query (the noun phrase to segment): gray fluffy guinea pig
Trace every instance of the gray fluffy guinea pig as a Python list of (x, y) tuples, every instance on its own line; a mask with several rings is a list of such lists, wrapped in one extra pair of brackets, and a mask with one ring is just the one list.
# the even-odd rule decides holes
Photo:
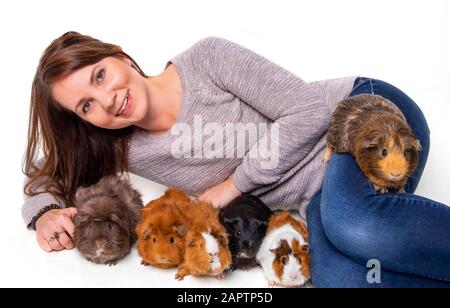
[(385, 194), (390, 189), (394, 189), (400, 192), (404, 192), (404, 187), (409, 176), (413, 174), (417, 166), (421, 148), (420, 141), (415, 137), (402, 112), (396, 105), (381, 96), (368, 94), (363, 94), (350, 97), (339, 103), (337, 108), (332, 116), (327, 134), (327, 148), (324, 161), (328, 161), (333, 151), (340, 152), (350, 152), (355, 158), (357, 163), (377, 191)]
[(81, 187), (76, 191), (75, 202), (77, 209), (77, 214), (74, 219), (75, 227), (74, 237), (75, 245), (82, 255), (90, 261), (96, 263), (113, 265), (128, 254), (135, 240), (134, 230), (140, 217), (140, 210), (143, 206), (140, 193), (133, 189), (129, 182), (116, 176), (106, 176), (97, 183), (88, 187)]

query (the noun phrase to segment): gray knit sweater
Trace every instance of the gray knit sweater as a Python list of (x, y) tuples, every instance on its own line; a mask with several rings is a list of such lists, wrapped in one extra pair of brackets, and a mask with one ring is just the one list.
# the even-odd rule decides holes
[[(356, 77), (351, 77), (307, 83), (295, 75), (252, 51), (232, 42), (219, 38), (207, 37), (168, 61), (174, 64), (180, 77), (183, 89), (182, 103), (180, 113), (174, 126), (165, 135), (151, 135), (141, 131), (135, 134), (131, 141), (128, 167), (130, 172), (169, 187), (179, 187), (193, 196), (198, 196), (209, 188), (224, 181), (231, 176), (240, 191), (258, 196), (273, 209), (297, 209), (303, 217), (311, 197), (321, 188), (326, 166), (322, 162), (325, 146), (325, 134), (332, 113), (337, 103), (348, 95)], [(52, 203), (62, 204), (46, 192), (33, 197), (26, 196), (21, 212), (27, 225), (40, 208)]]

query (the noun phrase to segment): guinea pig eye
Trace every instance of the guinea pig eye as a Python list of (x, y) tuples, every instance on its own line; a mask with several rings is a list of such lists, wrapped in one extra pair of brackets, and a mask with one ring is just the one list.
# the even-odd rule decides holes
[(281, 261), (283, 265), (286, 265), (287, 261), (287, 258), (286, 257), (282, 257)]
[(242, 232), (241, 234), (241, 231), (237, 231), (237, 236), (241, 236)]
[(172, 236), (169, 241), (171, 245), (172, 244), (174, 243), (174, 239)]
[(381, 154), (384, 158), (385, 157), (389, 154), (388, 153), (387, 149), (383, 149), (381, 152)]

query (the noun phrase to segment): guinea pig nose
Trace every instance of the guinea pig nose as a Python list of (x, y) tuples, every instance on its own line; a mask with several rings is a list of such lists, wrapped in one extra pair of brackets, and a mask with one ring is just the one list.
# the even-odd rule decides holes
[(297, 278), (297, 274), (295, 273), (291, 273), (290, 275), (290, 279), (294, 280), (295, 279)]
[(97, 247), (102, 248), (106, 245), (106, 241), (104, 240), (97, 240), (96, 243)]

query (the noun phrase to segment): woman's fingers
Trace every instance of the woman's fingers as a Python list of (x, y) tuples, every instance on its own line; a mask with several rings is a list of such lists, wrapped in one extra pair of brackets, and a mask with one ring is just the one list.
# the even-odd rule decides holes
[(73, 219), (77, 213), (77, 209), (73, 207), (68, 207), (70, 208), (67, 208), (63, 210), (62, 211), (66, 214), (67, 214), (70, 219), (73, 220)]
[(69, 250), (74, 248), (74, 244), (72, 240), (67, 234), (68, 233), (64, 232), (59, 235), (59, 242), (64, 248)]
[(75, 226), (71, 218), (67, 216), (63, 215), (64, 216), (60, 216), (59, 221), (59, 226), (63, 228), (63, 230), (67, 231), (68, 235), (72, 238), (73, 238), (74, 230), (75, 230)]
[(59, 251), (64, 249), (64, 247), (59, 241), (61, 235), (61, 231), (56, 231), (49, 233), (47, 236), (47, 241), (50, 246), (53, 250)]
[(39, 243), (40, 248), (47, 252), (51, 252), (52, 250), (52, 249), (47, 241), (41, 234), (37, 233), (36, 232), (37, 239), (38, 245)]
[(65, 215), (61, 216), (59, 223), (61, 228), (66, 231), (62, 233), (61, 232), (59, 239), (59, 243), (66, 249), (73, 249), (74, 247), (73, 237), (75, 228), (75, 226), (72, 220), (72, 215), (76, 215), (76, 209), (74, 213), (73, 208), (69, 208), (65, 214), (69, 215), (67, 216)]
[(74, 247), (73, 238), (75, 227), (73, 221), (73, 219), (77, 213), (76, 208), (66, 208), (68, 209), (55, 210), (51, 210), (42, 216), (36, 223), (37, 237), (38, 243), (41, 248), (46, 251), (53, 251), (51, 250), (59, 251), (65, 249), (71, 249)]
[(59, 218), (55, 221), (50, 221), (48, 225), (45, 229), (43, 233), (48, 243), (53, 250), (59, 251), (64, 249), (64, 248), (59, 241), (60, 237), (60, 235), (64, 232), (61, 227), (60, 224)]

